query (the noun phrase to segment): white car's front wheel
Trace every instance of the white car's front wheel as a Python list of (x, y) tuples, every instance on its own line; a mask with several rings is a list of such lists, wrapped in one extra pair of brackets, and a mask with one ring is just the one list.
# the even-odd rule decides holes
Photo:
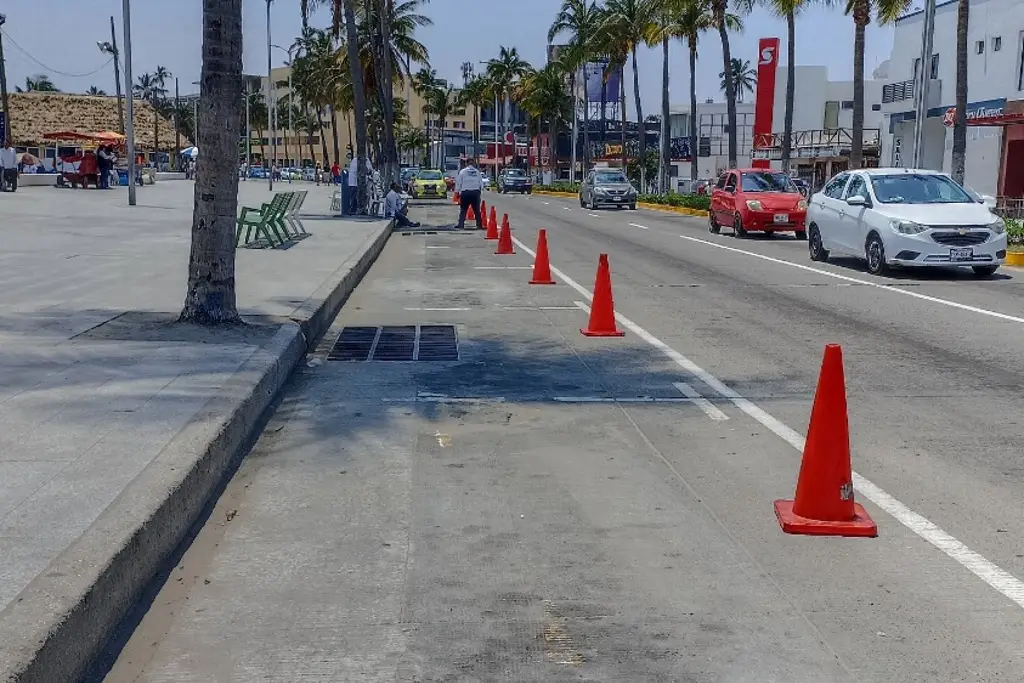
[(874, 275), (884, 275), (888, 273), (889, 268), (886, 259), (884, 245), (881, 239), (878, 235), (874, 233), (868, 237), (865, 249), (865, 253), (868, 271)]

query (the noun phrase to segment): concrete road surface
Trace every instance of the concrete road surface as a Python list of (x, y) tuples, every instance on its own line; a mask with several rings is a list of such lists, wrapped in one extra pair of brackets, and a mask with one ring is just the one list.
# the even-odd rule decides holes
[[(871, 277), (854, 263), (811, 264), (804, 244), (785, 238), (739, 240), (708, 234), (704, 221), (648, 211), (585, 211), (572, 199), (496, 196), (486, 196), (511, 217), (518, 255), (498, 257), (477, 232), (397, 235), (345, 307), (323, 347), (295, 381), (275, 418), (109, 671), (107, 681), (519, 681), (872, 682), (1021, 681), (1024, 668), (1024, 527), (1019, 403), (1024, 345), (1024, 278), (1009, 270), (986, 282), (950, 272)], [(831, 341), (844, 345), (857, 498), (880, 526), (877, 539), (815, 538), (782, 534), (771, 501), (792, 496), (823, 347)], [(452, 325), (459, 338), (458, 361), (330, 361), (331, 344), (345, 327)], [(610, 255), (616, 306), (625, 338), (591, 339), (580, 335), (599, 252)], [(537, 229), (547, 227), (557, 286), (528, 286)], [(436, 224), (455, 220), (452, 207), (415, 208)], [(400, 347), (401, 333), (373, 334), (384, 356)]]

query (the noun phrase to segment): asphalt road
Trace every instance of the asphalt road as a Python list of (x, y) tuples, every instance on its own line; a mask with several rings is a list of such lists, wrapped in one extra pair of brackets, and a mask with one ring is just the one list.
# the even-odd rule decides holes
[[(1021, 681), (1024, 668), (1024, 518), (1021, 500), (1021, 363), (1024, 297), (1015, 271), (984, 282), (950, 272), (871, 277), (854, 263), (811, 264), (804, 244), (788, 238), (738, 240), (708, 234), (704, 221), (648, 211), (585, 211), (573, 199), (486, 197), (510, 216), (519, 254), (499, 258), (477, 232), (397, 235), (344, 309), (316, 358), (295, 381), (276, 416), (115, 663), (107, 681), (848, 681)], [(775, 520), (771, 501), (792, 496), (823, 347), (832, 341), (844, 346), (857, 496), (880, 527), (876, 540), (785, 536)], [(455, 324), (461, 344), (459, 362), (349, 363), (326, 360), (331, 341), (346, 325)], [(609, 254), (622, 339), (587, 339), (579, 333), (599, 253)], [(547, 228), (557, 286), (527, 286), (537, 229)], [(452, 207), (416, 208), (428, 222), (452, 221)]]

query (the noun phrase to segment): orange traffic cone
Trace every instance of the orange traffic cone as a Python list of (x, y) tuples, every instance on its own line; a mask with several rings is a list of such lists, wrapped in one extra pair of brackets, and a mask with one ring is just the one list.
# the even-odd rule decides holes
[(468, 209), (466, 219), (471, 221), (475, 221), (476, 220), (476, 216), (472, 205), (470, 205)]
[(503, 223), (500, 231), (497, 249), (495, 255), (508, 255), (515, 254), (513, 246), (510, 225), (507, 218), (507, 214), (504, 214)]
[(529, 283), (532, 285), (552, 285), (556, 284), (552, 278), (550, 266), (546, 233), (546, 229), (540, 229), (538, 237), (538, 243), (532, 278)]
[(460, 193), (458, 192), (454, 192), (453, 195), (453, 199), (452, 203), (455, 205), (460, 205), (461, 199)]
[(482, 201), (481, 204), (481, 214), (482, 218), (486, 223), (487, 215), (487, 206), (486, 201)]
[(826, 346), (813, 406), (794, 500), (777, 500), (774, 504), (776, 515), (784, 532), (794, 534), (871, 537), (877, 536), (877, 527), (862, 507), (854, 502), (845, 383), (841, 347), (835, 344)]
[(491, 206), (485, 239), (490, 240), (496, 240), (499, 238), (498, 223), (494, 206)]
[(607, 254), (600, 254), (596, 278), (589, 322), (587, 329), (581, 329), (581, 333), (590, 337), (620, 337), (625, 335), (616, 328), (610, 273)]

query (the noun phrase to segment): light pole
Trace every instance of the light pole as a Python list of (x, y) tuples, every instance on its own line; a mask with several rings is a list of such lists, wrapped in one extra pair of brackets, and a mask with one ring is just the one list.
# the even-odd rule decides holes
[(936, 0), (925, 0), (924, 20), (921, 57), (915, 85), (915, 115), (913, 167), (919, 169), (924, 167), (924, 152), (923, 148), (924, 126), (926, 119), (928, 107), (928, 94), (930, 82), (930, 70), (933, 46), (936, 5)]
[[(294, 135), (293, 106), (293, 83), (292, 79), (293, 63), (292, 52), (295, 46), (286, 49), (278, 45), (271, 46), (285, 52), (288, 54), (288, 64), (289, 69), (288, 82), (288, 132), (285, 137), (286, 139), (286, 149), (287, 147), (287, 135), (290, 134)], [(299, 150), (299, 156), (301, 162), (301, 150)]]
[(120, 55), (118, 51), (115, 30), (114, 17), (110, 16), (111, 36), (111, 42), (97, 42), (98, 47), (102, 53), (111, 55), (114, 63), (116, 96), (117, 96), (119, 116), (119, 131), (123, 136), (125, 133), (125, 122), (124, 105), (122, 101), (122, 91), (120, 71)]
[(276, 163), (276, 143), (275, 112), (276, 107), (274, 86), (272, 76), (272, 59), (271, 8), (272, 0), (266, 0), (267, 65), (268, 111), (268, 120), (271, 138), (271, 163), (268, 170), (268, 178), (269, 190), (273, 192), (273, 174)]
[(130, 206), (136, 206), (136, 196), (135, 175), (136, 169), (134, 129), (133, 117), (134, 107), (132, 92), (132, 62), (131, 41), (130, 0), (123, 0), (123, 14), (125, 54), (125, 86), (127, 110), (126, 125), (126, 142), (128, 161), (128, 202)]
[(201, 93), (201, 81), (193, 81), (191, 85), (199, 86), (199, 90), (197, 90), (197, 94), (193, 100), (193, 138), (192, 142), (194, 146), (198, 147), (199, 144), (198, 139), (198, 109), (199, 93)]
[[(5, 130), (0, 130), (0, 138), (11, 138), (11, 119), (8, 95), (2, 36), (0, 36), (0, 100), (4, 110)], [(0, 28), (6, 23), (6, 15), (0, 13)]]

